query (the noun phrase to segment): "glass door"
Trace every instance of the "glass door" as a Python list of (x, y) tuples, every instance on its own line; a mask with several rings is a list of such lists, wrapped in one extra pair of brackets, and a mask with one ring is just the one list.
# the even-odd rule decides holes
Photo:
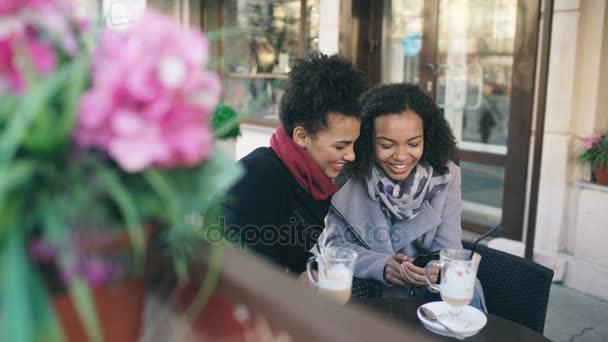
[(501, 222), (505, 225), (504, 235), (517, 239), (522, 237), (528, 152), (529, 148), (536, 48), (538, 4), (520, 0), (384, 0), (383, 14), (381, 79), (383, 83), (396, 82), (414, 82), (435, 98), (451, 125), (458, 142), (462, 180), (463, 208), (463, 225), (466, 229), (480, 232)]

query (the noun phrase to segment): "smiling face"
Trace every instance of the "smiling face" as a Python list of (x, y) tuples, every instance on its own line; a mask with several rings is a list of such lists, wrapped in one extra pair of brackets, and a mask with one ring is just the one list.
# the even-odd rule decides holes
[(307, 133), (301, 126), (295, 127), (293, 135), (294, 141), (306, 149), (306, 150), (327, 177), (332, 178), (336, 178), (347, 162), (351, 162), (355, 159), (354, 148), (354, 143), (359, 136), (360, 121), (357, 117), (347, 116), (337, 113), (330, 113), (326, 115), (328, 125), (314, 134)]
[(411, 110), (407, 110), (401, 113), (384, 115), (374, 118), (374, 133), (373, 140), (375, 161), (393, 181), (397, 182), (405, 180), (420, 160), (423, 154), (424, 148), (424, 135), (423, 122), (420, 116)]

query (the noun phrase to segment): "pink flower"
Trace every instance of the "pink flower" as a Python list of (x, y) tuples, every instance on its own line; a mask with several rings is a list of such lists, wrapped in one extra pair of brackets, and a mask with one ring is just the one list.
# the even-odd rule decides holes
[(19, 59), (18, 51), (23, 51), (36, 72), (42, 75), (46, 75), (55, 69), (56, 63), (56, 56), (54, 50), (49, 44), (39, 40), (34, 32), (22, 32), (24, 33), (14, 34), (0, 39), (0, 93), (7, 88), (14, 92), (19, 93), (23, 91), (25, 87), (25, 81), (18, 63)]
[(47, 2), (52, 2), (54, 1), (36, 0), (0, 0), (0, 16), (9, 15), (15, 14), (21, 10), (28, 8), (37, 7), (41, 7)]
[(583, 147), (587, 150), (593, 149), (594, 148), (596, 144), (600, 144), (604, 136), (601, 134), (595, 133), (590, 136), (591, 137), (584, 138), (583, 143)]
[(175, 22), (154, 12), (147, 12), (142, 19), (127, 31), (113, 31), (107, 28), (101, 32), (100, 44), (93, 58), (92, 75), (93, 87), (81, 97), (78, 123), (74, 138), (80, 147), (96, 147), (106, 152), (127, 172), (136, 172), (152, 167), (194, 166), (206, 160), (211, 153), (212, 141), (209, 119), (220, 98), (221, 85), (218, 77), (205, 69), (208, 59), (208, 42), (200, 32), (189, 30), (185, 31)]
[(45, 240), (36, 240), (31, 242), (28, 248), (28, 253), (33, 260), (37, 262), (49, 263), (55, 260), (57, 253), (57, 249), (50, 244), (50, 243)]
[[(54, 70), (57, 64), (57, 58), (56, 49), (58, 47), (70, 54), (76, 53), (77, 45), (75, 35), (70, 26), (70, 22), (72, 14), (72, 9), (69, 3), (63, 0), (0, 0), (0, 92), (9, 91), (16, 93), (20, 93), (24, 91), (27, 85), (24, 75), (24, 69), (31, 66), (36, 73), (43, 76), (47, 75)], [(59, 41), (58, 46), (53, 46), (53, 40)]]
[(596, 133), (594, 133), (590, 138), (591, 141), (594, 142), (601, 142), (603, 138), (603, 135)]
[(80, 273), (86, 278), (89, 285), (98, 288), (109, 284), (113, 280), (114, 280), (122, 273), (123, 273), (121, 268), (110, 261), (100, 257), (91, 257), (89, 258), (83, 258), (80, 262)]

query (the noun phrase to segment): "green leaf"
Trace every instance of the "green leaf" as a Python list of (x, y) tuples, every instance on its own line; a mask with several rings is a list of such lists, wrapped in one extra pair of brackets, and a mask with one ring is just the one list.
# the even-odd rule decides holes
[[(92, 341), (102, 341), (102, 335), (91, 291), (85, 279), (77, 274), (72, 274), (68, 281), (67, 289), (70, 297), (78, 313), (89, 338)], [(44, 214), (45, 227), (47, 238), (56, 246), (64, 246), (69, 239), (67, 227), (59, 219), (51, 203), (47, 202), (45, 206), (47, 209)], [(77, 261), (73, 249), (69, 248), (59, 248), (60, 253), (58, 260), (61, 268), (69, 270)]]
[(0, 166), (0, 201), (10, 194), (10, 192), (15, 190), (25, 183), (30, 180), (36, 170), (37, 165), (35, 161), (25, 160), (17, 160), (8, 165)]
[(199, 187), (200, 191), (210, 198), (212, 199), (221, 194), (226, 193), (229, 188), (244, 175), (244, 171), (240, 165), (225, 155), (218, 149), (216, 149), (213, 154), (212, 158), (207, 161), (200, 170), (198, 177), (199, 181)]
[(170, 183), (166, 178), (166, 175), (155, 169), (149, 169), (144, 171), (143, 175), (152, 188), (157, 194), (161, 200), (167, 207), (171, 221), (175, 222), (180, 219), (180, 202), (175, 192)]
[(71, 140), (73, 128), (76, 121), (79, 102), (78, 99), (86, 86), (88, 66), (85, 53), (81, 53), (68, 65), (69, 69), (69, 75), (65, 80), (55, 91), (57, 95), (51, 97), (46, 105), (41, 107), (35, 115), (27, 134), (23, 137), (23, 146), (35, 154), (44, 156), (60, 154), (57, 151), (65, 147)]
[(17, 102), (17, 97), (6, 94), (0, 94), (0, 104), (2, 104), (0, 107), (0, 125), (3, 125), (5, 121), (13, 115)]
[(216, 287), (219, 281), (219, 277), (221, 270), (222, 248), (218, 243), (217, 245), (210, 245), (208, 269), (203, 281), (203, 283), (192, 302), (187, 309), (186, 316), (191, 322), (195, 319), (201, 311)]
[(72, 74), (68, 83), (68, 87), (64, 97), (64, 111), (60, 121), (57, 126), (59, 134), (66, 137), (71, 138), (71, 134), (76, 121), (79, 102), (78, 99), (82, 94), (87, 84), (89, 67), (88, 58), (88, 53), (84, 52), (73, 62)]
[(86, 281), (86, 280), (80, 277), (73, 277), (69, 282), (68, 287), (69, 295), (77, 310), (86, 330), (90, 341), (103, 341), (96, 310), (91, 290)]
[(117, 175), (107, 168), (100, 166), (99, 169), (100, 180), (105, 186), (107, 192), (116, 204), (126, 222), (127, 229), (133, 244), (134, 260), (134, 267), (135, 273), (142, 273), (145, 254), (145, 237), (142, 223), (137, 211), (137, 207), (128, 188), (124, 186)]
[(182, 287), (187, 285), (189, 279), (188, 272), (188, 260), (186, 256), (182, 255), (179, 256), (174, 254), (173, 257), (173, 263), (175, 271), (177, 278), (178, 287)]
[[(216, 139), (221, 140), (233, 138), (237, 138), (241, 134), (239, 126), (238, 113), (232, 108), (228, 106), (223, 104), (219, 104), (216, 109), (211, 118), (212, 127), (215, 133)], [(221, 135), (217, 133), (218, 131), (225, 132), (225, 133)]]
[(4, 164), (12, 160), (30, 124), (36, 115), (46, 104), (55, 91), (66, 79), (69, 75), (70, 65), (66, 65), (38, 83), (33, 84), (17, 107), (13, 117), (9, 121), (7, 126), (0, 136), (0, 165)]
[(1, 288), (0, 297), (3, 303), (2, 310), (3, 319), (0, 321), (2, 325), (2, 341), (62, 341), (64, 338), (51, 306), (48, 293), (44, 287), (43, 282), (29, 262), (24, 248), (25, 240), (22, 233), (23, 229), (13, 229), (14, 233), (9, 235), (2, 249)]
[(47, 290), (43, 285), (44, 283), (40, 276), (33, 270), (30, 275), (29, 287), (29, 291), (33, 305), (34, 314), (36, 318), (35, 341), (58, 342), (66, 340), (64, 336), (58, 321), (52, 308), (52, 304)]
[(23, 234), (27, 229), (29, 227), (28, 222), (31, 218), (31, 216), (23, 217), (25, 199), (24, 201), (24, 195), (19, 193), (15, 193), (9, 198), (0, 198), (0, 241), (2, 241), (11, 235), (18, 234)]
[(237, 112), (238, 115), (231, 119), (224, 122), (222, 126), (217, 128), (214, 133), (215, 137), (220, 137), (228, 135), (233, 128), (239, 124), (240, 120), (249, 116), (256, 111), (269, 100), (269, 96), (265, 93), (259, 96), (256, 100), (251, 103), (246, 110), (241, 112)]
[(31, 341), (32, 337), (34, 320), (29, 296), (27, 291), (28, 283), (28, 278), (27, 274), (29, 266), (26, 261), (26, 256), (24, 248), (24, 238), (20, 229), (13, 229), (14, 234), (8, 234), (7, 239), (2, 247), (1, 297), (2, 303), (2, 318), (0, 321), (2, 325), (1, 330), (2, 341)]

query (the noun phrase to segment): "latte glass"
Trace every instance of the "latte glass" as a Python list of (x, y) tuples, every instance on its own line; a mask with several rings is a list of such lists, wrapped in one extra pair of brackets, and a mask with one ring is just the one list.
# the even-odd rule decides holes
[[(481, 257), (478, 253), (474, 253), (471, 259), (471, 251), (463, 249), (449, 249), (440, 251), (440, 261), (430, 261), (425, 268), (426, 280), (430, 287), (440, 293), (442, 299), (449, 307), (449, 317), (447, 317), (446, 322), (451, 328), (460, 329), (466, 328), (469, 324), (467, 318), (462, 316), (462, 308), (470, 303), (473, 297), (476, 283), (476, 276)], [(430, 279), (430, 272), (433, 267), (441, 267), (441, 285), (432, 283)]]
[[(326, 247), (321, 249), (319, 255), (311, 257), (308, 261), (307, 266), (308, 275), (312, 283), (318, 288), (319, 292), (335, 300), (341, 304), (345, 304), (350, 299), (354, 268), (357, 257), (357, 253), (352, 249), (341, 247)], [(316, 279), (312, 271), (312, 264), (316, 261), (318, 265), (318, 279)]]

